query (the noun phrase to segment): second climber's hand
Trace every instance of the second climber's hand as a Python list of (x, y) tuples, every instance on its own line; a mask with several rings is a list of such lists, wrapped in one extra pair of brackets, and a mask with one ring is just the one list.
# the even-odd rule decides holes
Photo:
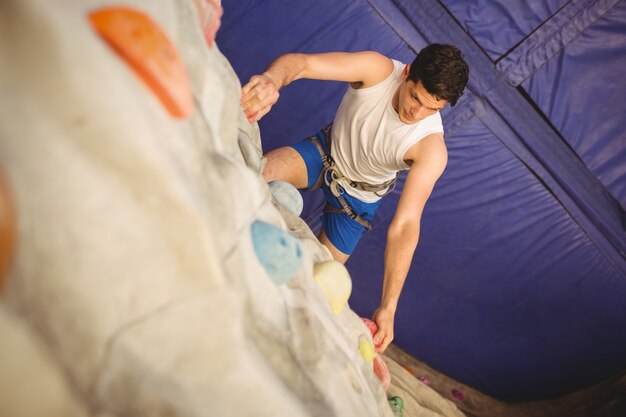
[(242, 89), (241, 100), (242, 106), (249, 122), (252, 123), (259, 120), (270, 111), (271, 107), (276, 103), (279, 97), (278, 87), (268, 73), (252, 76), (250, 80)]
[(383, 353), (394, 338), (394, 320), (395, 312), (389, 308), (379, 307), (375, 312), (372, 319), (376, 324), (378, 328), (377, 332), (374, 336), (374, 344), (378, 353)]

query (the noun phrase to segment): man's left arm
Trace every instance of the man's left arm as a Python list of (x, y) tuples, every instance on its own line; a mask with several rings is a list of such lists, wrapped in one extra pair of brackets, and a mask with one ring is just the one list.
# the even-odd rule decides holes
[(423, 139), (408, 150), (404, 157), (411, 165), (394, 217), (388, 229), (387, 240), (384, 257), (384, 280), (380, 306), (374, 314), (373, 321), (378, 325), (378, 331), (374, 338), (375, 344), (380, 344), (376, 351), (382, 353), (392, 341), (394, 336), (394, 318), (399, 298), (410, 267), (420, 234), (420, 223), (423, 210), (436, 182), (446, 167), (447, 161), (447, 153), (442, 133), (435, 133)]

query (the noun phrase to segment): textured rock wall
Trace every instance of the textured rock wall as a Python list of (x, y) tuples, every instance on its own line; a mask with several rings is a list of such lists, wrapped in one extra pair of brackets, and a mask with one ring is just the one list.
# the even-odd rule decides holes
[[(222, 416), (292, 415), (343, 416), (392, 415), (380, 383), (357, 349), (360, 337), (368, 331), (348, 307), (336, 316), (313, 278), (313, 264), (331, 259), (301, 220), (276, 202), (259, 173), (262, 162), (258, 127), (248, 124), (239, 106), (240, 83), (216, 45), (209, 45), (200, 23), (198, 1), (80, 1), (6, 0), (0, 6), (0, 157), (15, 195), (19, 241), (15, 262), (6, 284), (3, 304), (27, 323), (69, 382), (73, 394), (90, 414), (105, 412), (115, 415)], [(144, 14), (172, 42), (190, 82), (172, 86), (180, 98), (188, 87), (193, 110), (175, 118), (137, 68), (95, 30), (88, 17), (102, 7), (125, 5)], [(287, 285), (275, 284), (255, 254), (250, 225), (260, 220), (298, 237), (302, 254), (301, 264)]]

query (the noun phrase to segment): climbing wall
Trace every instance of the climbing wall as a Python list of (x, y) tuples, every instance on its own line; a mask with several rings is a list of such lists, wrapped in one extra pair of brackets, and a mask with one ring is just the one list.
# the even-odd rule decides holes
[[(17, 247), (1, 298), (2, 328), (17, 337), (26, 332), (47, 364), (39, 368), (72, 393), (72, 410), (86, 415), (197, 416), (386, 416), (423, 413), (442, 416), (463, 416), (455, 405), (424, 387), (413, 376), (400, 388), (387, 368), (395, 363), (376, 354), (369, 329), (347, 304), (353, 282), (347, 269), (333, 260), (299, 215), (303, 205), (299, 193), (286, 183), (266, 184), (259, 173), (263, 164), (258, 126), (247, 122), (239, 103), (241, 84), (214, 39), (223, 9), (214, 1), (71, 1), (11, 0), (0, 3), (0, 92), (11, 99), (0, 101), (0, 162), (12, 191), (17, 223)], [(29, 384), (20, 393), (43, 386), (18, 378), (15, 384)], [(3, 352), (21, 350), (18, 345), (2, 344)], [(397, 378), (411, 376), (398, 365)], [(394, 393), (391, 404), (384, 389)], [(9, 415), (26, 415), (0, 408)]]

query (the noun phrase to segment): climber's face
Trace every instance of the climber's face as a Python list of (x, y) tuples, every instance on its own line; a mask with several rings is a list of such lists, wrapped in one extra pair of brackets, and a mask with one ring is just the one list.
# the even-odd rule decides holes
[(447, 104), (447, 100), (438, 98), (429, 93), (420, 80), (416, 83), (408, 78), (410, 65), (407, 65), (403, 71), (402, 75), (403, 81), (398, 88), (392, 100), (392, 104), (402, 122), (408, 124), (413, 124), (418, 122), (431, 115), (436, 113)]

